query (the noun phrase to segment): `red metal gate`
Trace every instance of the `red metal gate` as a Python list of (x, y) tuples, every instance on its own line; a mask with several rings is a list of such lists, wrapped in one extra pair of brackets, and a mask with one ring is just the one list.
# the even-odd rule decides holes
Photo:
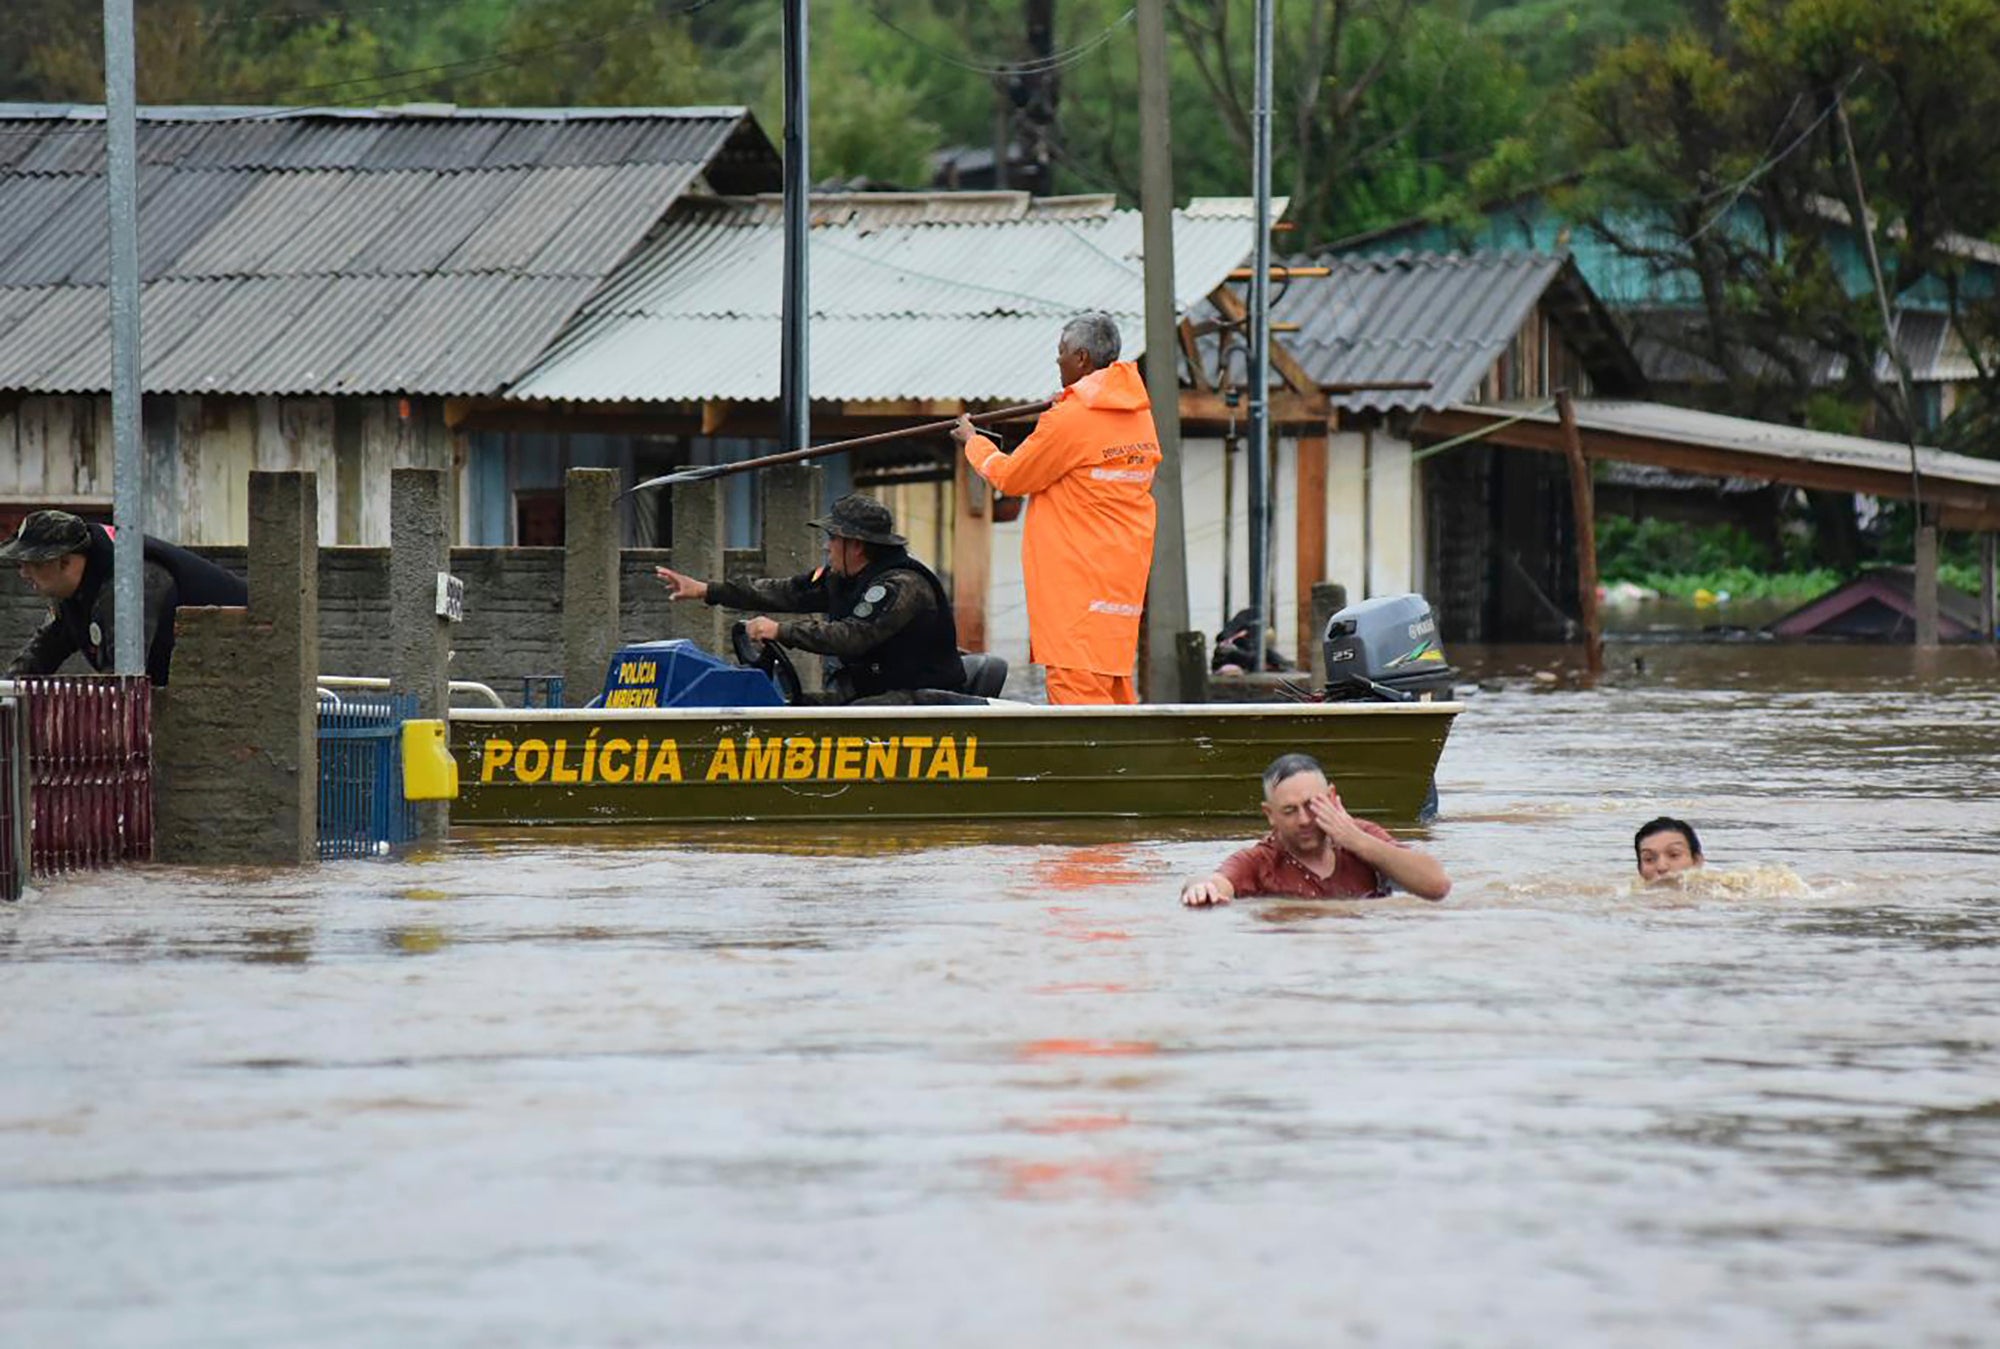
[(28, 774), (25, 709), (18, 695), (0, 696), (0, 900), (18, 900), (23, 893), (30, 868)]
[(31, 869), (39, 877), (151, 859), (154, 835), (151, 685), (144, 676), (56, 676), (17, 680), (14, 686), (26, 710), (29, 792), (32, 814)]

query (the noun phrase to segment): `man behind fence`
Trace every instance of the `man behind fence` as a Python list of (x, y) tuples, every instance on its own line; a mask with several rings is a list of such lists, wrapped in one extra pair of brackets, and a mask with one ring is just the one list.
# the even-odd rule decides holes
[[(14, 539), (0, 545), (0, 564), (15, 565), (23, 579), (49, 603), (49, 616), (6, 668), (8, 677), (54, 674), (71, 655), (81, 655), (92, 669), (109, 673), (115, 665), (113, 530), (64, 511), (46, 510), (27, 515)], [(247, 607), (248, 595), (245, 583), (215, 564), (174, 545), (147, 536), (143, 540), (143, 575), (146, 672), (154, 686), (166, 686), (175, 639), (174, 614), (179, 606)]]

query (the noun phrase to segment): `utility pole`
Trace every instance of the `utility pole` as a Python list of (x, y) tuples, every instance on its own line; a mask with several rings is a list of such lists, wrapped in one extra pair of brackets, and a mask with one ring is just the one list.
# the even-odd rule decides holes
[(1026, 161), (1019, 185), (1035, 195), (1050, 195), (1053, 185), (1052, 147), (1059, 90), (1057, 71), (1051, 65), (1055, 49), (1055, 0), (1025, 0), (1026, 40), (1029, 68), (1015, 75), (1011, 82), (1022, 130)]
[(1145, 314), (1145, 373), (1162, 459), (1153, 483), (1157, 515), (1147, 606), (1147, 686), (1154, 701), (1187, 702), (1192, 693), (1180, 687), (1177, 637), (1189, 626), (1180, 429), (1178, 412), (1179, 378), (1172, 219), (1174, 200), (1171, 150), (1169, 85), (1164, 0), (1137, 0)]
[(1269, 311), (1272, 174), (1271, 132), (1273, 40), (1273, 0), (1257, 0), (1255, 104), (1253, 109), (1254, 241), (1249, 308), (1248, 392), (1249, 396), (1248, 490), (1249, 596), (1255, 634), (1256, 670), (1263, 670), (1269, 614), (1268, 461), (1270, 441), (1269, 408)]
[(132, 0), (104, 0), (109, 266), (109, 296), (112, 362), (112, 426), (114, 445), (114, 520), (118, 530), (114, 545), (114, 668), (121, 675), (144, 674), (146, 661), (143, 603), (143, 465), (141, 457), (140, 306), (137, 236), (136, 90)]
[(783, 19), (783, 271), (780, 430), (787, 449), (802, 449), (810, 444), (809, 303), (810, 283), (809, 272), (810, 178), (809, 161), (808, 0), (785, 0)]

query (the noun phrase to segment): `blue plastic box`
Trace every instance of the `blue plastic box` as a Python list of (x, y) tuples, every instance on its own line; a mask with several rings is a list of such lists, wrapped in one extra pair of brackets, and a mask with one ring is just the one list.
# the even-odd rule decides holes
[(629, 708), (671, 708), (783, 706), (782, 698), (772, 680), (760, 670), (738, 666), (714, 656), (692, 641), (676, 639), (627, 645), (619, 649), (611, 661), (601, 697), (592, 705), (608, 709)]

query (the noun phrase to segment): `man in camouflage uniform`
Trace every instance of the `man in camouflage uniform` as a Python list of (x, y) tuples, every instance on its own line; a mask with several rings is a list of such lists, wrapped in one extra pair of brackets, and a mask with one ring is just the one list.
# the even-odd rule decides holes
[(964, 688), (964, 666), (959, 653), (951, 604), (938, 577), (906, 552), (906, 538), (894, 532), (892, 512), (871, 497), (851, 493), (835, 503), (827, 515), (811, 522), (828, 534), (827, 564), (809, 574), (744, 582), (703, 581), (662, 566), (656, 572), (675, 600), (696, 599), (737, 610), (825, 616), (779, 620), (760, 612), (745, 625), (749, 637), (831, 658), (827, 692), (809, 698), (814, 703), (910, 704), (929, 700), (922, 693), (956, 694)]

